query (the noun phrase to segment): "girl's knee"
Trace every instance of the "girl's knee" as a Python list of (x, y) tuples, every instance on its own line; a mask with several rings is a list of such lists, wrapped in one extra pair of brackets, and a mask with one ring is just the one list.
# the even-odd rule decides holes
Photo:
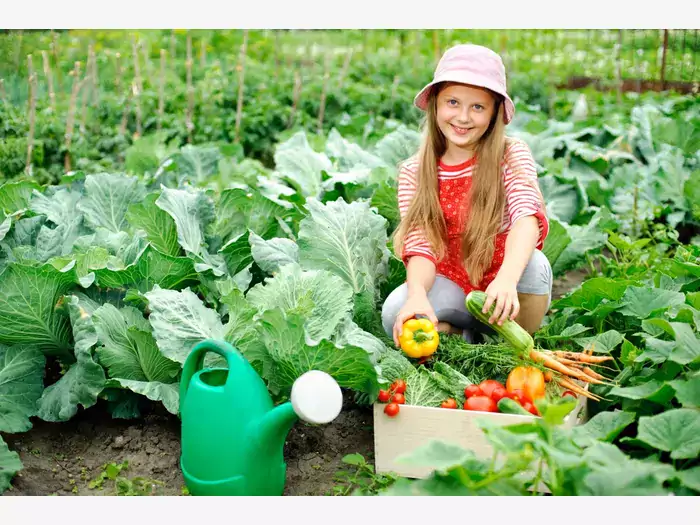
[(549, 295), (551, 292), (553, 277), (552, 268), (545, 254), (537, 248), (533, 253), (517, 285), (517, 292), (522, 293), (540, 295)]

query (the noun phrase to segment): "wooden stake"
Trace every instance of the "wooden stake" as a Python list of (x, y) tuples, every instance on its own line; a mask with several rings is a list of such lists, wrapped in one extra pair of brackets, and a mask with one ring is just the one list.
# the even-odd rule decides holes
[(354, 51), (352, 47), (346, 54), (344, 62), (338, 79), (339, 87), (342, 91), (345, 78), (348, 72), (351, 61)]
[(238, 93), (237, 108), (235, 126), (235, 137), (234, 142), (238, 143), (240, 140), (240, 130), (242, 115), (243, 101), (246, 57), (248, 36), (248, 30), (244, 30), (243, 35), (243, 42), (240, 49), (239, 63), (236, 67), (239, 73), (238, 86)]
[(176, 56), (177, 47), (176, 46), (177, 43), (175, 34), (174, 30), (173, 30), (170, 35), (170, 56), (174, 59)]
[(20, 60), (22, 48), (23, 30), (19, 30), (18, 33), (17, 48), (15, 54), (14, 62), (15, 62), (16, 73), (19, 73), (20, 64)]
[(97, 59), (96, 54), (93, 47), (91, 51), (91, 70), (90, 70), (93, 99), (92, 102), (93, 106), (97, 106), (99, 103), (100, 94), (99, 93), (100, 88), (97, 64)]
[(194, 88), (192, 82), (192, 69), (193, 65), (192, 52), (192, 39), (190, 33), (187, 36), (186, 64), (187, 76), (187, 86), (188, 106), (186, 116), (186, 126), (188, 133), (188, 143), (192, 143), (192, 132), (194, 128), (193, 118), (194, 104)]
[(94, 88), (92, 84), (92, 77), (91, 73), (93, 52), (92, 54), (92, 44), (89, 44), (88, 57), (86, 64), (85, 75), (84, 79), (86, 88), (83, 92), (82, 97), (82, 111), (80, 125), (80, 130), (83, 135), (86, 131), (87, 112), (89, 103), (90, 103), (91, 93)]
[(274, 57), (275, 69), (274, 78), (277, 79), (279, 78), (280, 61), (279, 52), (279, 34), (275, 29), (274, 34), (274, 41), (275, 39), (274, 48)]
[(36, 76), (34, 72), (32, 61), (32, 54), (27, 55), (28, 63), (29, 87), (29, 131), (27, 143), (27, 158), (25, 168), (27, 174), (31, 176), (32, 172), (32, 156), (35, 128), (36, 104), (36, 97), (37, 85)]
[(622, 99), (622, 90), (623, 86), (622, 77), (622, 65), (621, 56), (623, 41), (623, 35), (622, 30), (618, 30), (618, 38), (617, 43), (615, 47), (615, 55), (617, 94), (617, 103), (621, 105)]
[(122, 115), (121, 124), (120, 122), (119, 132), (121, 136), (125, 135), (126, 133), (129, 112), (131, 107), (132, 94), (131, 90), (127, 90), (126, 98)]
[(116, 70), (115, 79), (115, 91), (119, 92), (121, 87), (121, 82), (122, 70), (120, 58), (121, 58), (121, 55), (118, 51), (115, 55), (115, 66)]
[(328, 80), (330, 76), (329, 70), (330, 68), (330, 56), (327, 52), (324, 61), (323, 82), (322, 87), (320, 105), (318, 119), (317, 129), (319, 134), (323, 134), (323, 123), (325, 111), (325, 107), (327, 94)]
[(140, 92), (137, 85), (135, 79), (132, 83), (132, 92), (134, 96), (135, 101), (136, 123), (136, 133), (138, 137), (142, 136), (142, 113), (140, 101)]
[(433, 30), (432, 35), (433, 40), (434, 56), (435, 64), (437, 64), (441, 57), (440, 48), (439, 36), (437, 30)]
[(6, 90), (4, 84), (4, 79), (0, 79), (0, 98), (6, 106), (7, 105), (8, 105), (7, 95)]
[(159, 103), (157, 125), (157, 130), (160, 131), (162, 127), (162, 122), (164, 114), (164, 103), (165, 81), (166, 52), (165, 49), (160, 49), (160, 70)]
[(150, 56), (150, 49), (143, 41), (139, 41), (139, 45), (143, 54), (144, 64), (144, 69), (146, 78), (150, 78), (152, 75), (152, 62)]
[(134, 64), (134, 80), (135, 80), (139, 96), (143, 91), (143, 87), (140, 69), (138, 51), (137, 42), (135, 36), (132, 40), (132, 49)]
[(70, 150), (74, 126), (75, 112), (78, 93), (86, 81), (86, 79), (80, 80), (80, 73), (81, 65), (79, 61), (77, 61), (71, 74), (73, 77), (73, 82), (69, 108), (67, 118), (65, 137), (65, 147), (64, 168), (67, 173), (71, 170)]
[(291, 128), (294, 123), (296, 115), (296, 112), (301, 92), (302, 85), (302, 81), (301, 76), (298, 70), (294, 70), (294, 82), (293, 101), (290, 116), (287, 128)]
[(669, 32), (666, 28), (663, 31), (663, 45), (662, 54), (661, 75), (660, 79), (661, 83), (661, 90), (665, 92), (666, 86), (666, 59), (667, 55), (668, 43)]
[(43, 69), (44, 74), (47, 81), (49, 93), (48, 92), (51, 109), (56, 110), (56, 104), (52, 73), (50, 66), (49, 57), (47, 51), (42, 51)]

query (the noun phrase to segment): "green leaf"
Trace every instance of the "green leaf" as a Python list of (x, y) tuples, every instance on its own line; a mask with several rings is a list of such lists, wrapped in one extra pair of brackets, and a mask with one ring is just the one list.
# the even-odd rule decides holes
[(553, 267), (553, 274), (559, 275), (574, 267), (578, 266), (585, 258), (586, 254), (593, 252), (600, 249), (604, 246), (607, 239), (607, 234), (601, 231), (598, 225), (598, 221), (592, 219), (586, 226), (574, 225), (569, 225), (565, 226), (571, 241), (566, 247), (556, 261)]
[(341, 387), (375, 395), (379, 389), (378, 382), (377, 356), (372, 352), (362, 348), (351, 346), (340, 348), (325, 339), (314, 345), (307, 342), (304, 326), (304, 318), (296, 314), (285, 315), (280, 309), (266, 311), (262, 316), (258, 325), (258, 333), (260, 341), (266, 350), (269, 367), (264, 374), (272, 393), (288, 393), (296, 379), (306, 372), (312, 370), (320, 370), (332, 375)]
[(55, 308), (61, 296), (78, 281), (74, 269), (63, 272), (57, 270), (50, 265), (38, 266), (29, 266), (12, 263), (3, 272), (0, 281), (0, 343), (9, 345), (18, 344), (37, 345), (45, 354), (66, 355), (70, 352), (69, 322), (61, 312), (57, 312)]
[(314, 341), (329, 339), (342, 319), (349, 315), (353, 307), (353, 291), (342, 279), (326, 271), (303, 271), (297, 264), (283, 266), (274, 277), (266, 278), (265, 283), (256, 285), (247, 293), (248, 302), (261, 312), (278, 308), (287, 313), (296, 313), (306, 319), (305, 327), (309, 337)]
[(148, 194), (142, 202), (130, 205), (126, 216), (130, 224), (135, 228), (143, 230), (146, 234), (148, 241), (158, 250), (163, 253), (174, 257), (179, 255), (180, 251), (177, 234), (177, 229), (173, 218), (155, 204), (159, 194)]
[(15, 182), (6, 182), (0, 186), (0, 210), (5, 216), (9, 216), (21, 211), (29, 208), (33, 190), (39, 190), (39, 185), (33, 181), (29, 180), (22, 180)]
[(338, 169), (342, 171), (347, 171), (360, 168), (371, 168), (384, 166), (385, 162), (380, 158), (366, 151), (356, 144), (346, 140), (334, 127), (330, 132), (326, 141), (326, 145), (325, 149), (326, 153), (331, 159), (335, 159), (335, 163)]
[(92, 317), (89, 312), (90, 305), (83, 305), (81, 299), (76, 296), (68, 296), (66, 301), (69, 311), (75, 342), (74, 351), (77, 362), (71, 365), (68, 371), (54, 384), (45, 389), (39, 403), (38, 415), (42, 420), (54, 422), (70, 420), (77, 412), (79, 403), (86, 409), (96, 404), (99, 393), (104, 389), (105, 377), (103, 368), (93, 360), (93, 347), (98, 342)]
[(668, 383), (655, 380), (652, 380), (640, 385), (628, 387), (615, 387), (610, 390), (609, 395), (616, 396), (636, 400), (646, 399), (661, 404), (665, 404), (673, 398), (674, 394), (674, 390)]
[(412, 363), (407, 359), (403, 352), (393, 349), (388, 349), (381, 357), (380, 363), (381, 375), (390, 383), (398, 379), (404, 379), (409, 375), (416, 372), (416, 370)]
[(110, 377), (137, 381), (170, 383), (179, 372), (181, 365), (162, 356), (150, 332), (150, 326), (139, 311), (132, 307), (116, 308), (110, 304), (104, 304), (94, 312), (94, 321), (100, 345), (97, 352), (101, 364), (108, 369)]
[(629, 462), (622, 466), (610, 466), (597, 469), (584, 477), (584, 483), (588, 490), (584, 494), (594, 496), (614, 495), (619, 496), (642, 496), (667, 495), (669, 491), (663, 487), (663, 483), (671, 475), (664, 469), (658, 469), (659, 465), (649, 464), (641, 462)]
[(700, 466), (698, 466), (693, 468), (677, 472), (677, 477), (685, 486), (694, 490), (700, 492)]
[(669, 382), (676, 392), (676, 398), (684, 408), (695, 408), (700, 407), (700, 375), (696, 375), (686, 380), (676, 380)]
[(393, 131), (385, 136), (377, 142), (374, 149), (377, 155), (389, 166), (396, 166), (402, 161), (410, 157), (419, 149), (421, 136), (419, 132), (402, 124)]
[(131, 391), (145, 396), (152, 401), (161, 401), (165, 407), (171, 414), (178, 415), (179, 411), (179, 382), (165, 383), (154, 381), (141, 381), (119, 378), (113, 378), (109, 380), (110, 386), (118, 385)]
[(184, 250), (193, 254), (200, 254), (204, 245), (204, 234), (205, 230), (213, 219), (215, 214), (213, 202), (206, 195), (203, 191), (191, 189), (171, 189), (161, 186), (161, 193), (155, 202), (157, 206), (169, 214), (174, 220), (176, 226), (178, 241)]
[(170, 157), (173, 163), (173, 170), (178, 176), (179, 186), (186, 182), (196, 186), (203, 184), (209, 181), (212, 177), (218, 173), (218, 165), (222, 155), (219, 148), (215, 146), (196, 146), (188, 144), (180, 148), (180, 152), (176, 153)]
[(199, 298), (188, 288), (182, 291), (165, 290), (156, 285), (153, 289), (145, 294), (148, 300), (151, 313), (149, 318), (158, 347), (164, 356), (183, 365), (193, 347), (204, 339), (224, 339), (225, 331), (217, 312), (206, 307)]
[(693, 329), (690, 325), (683, 323), (670, 323), (675, 333), (676, 346), (669, 356), (669, 360), (679, 364), (684, 365), (694, 362), (700, 358), (700, 342)]
[(554, 218), (550, 218), (550, 228), (542, 251), (549, 261), (551, 266), (554, 266), (557, 260), (571, 242), (571, 238), (562, 224)]
[(228, 317), (228, 321), (225, 327), (226, 334), (225, 339), (235, 346), (243, 346), (249, 338), (254, 337), (255, 331), (254, 318), (257, 312), (256, 308), (250, 305), (240, 290), (234, 290), (221, 297), (221, 303), (226, 306)]
[(33, 191), (30, 204), (30, 208), (34, 213), (46, 215), (49, 221), (57, 225), (71, 223), (82, 217), (82, 213), (77, 207), (82, 195), (78, 192), (72, 192), (66, 189), (48, 188), (43, 194), (35, 190)]
[(620, 355), (620, 360), (626, 368), (632, 366), (635, 361), (642, 352), (641, 350), (631, 343), (625, 339), (623, 342)]
[(665, 341), (651, 337), (645, 337), (646, 350), (642, 354), (635, 358), (635, 362), (642, 362), (649, 360), (656, 364), (662, 363), (668, 360), (671, 353), (677, 344), (673, 341)]
[(544, 421), (547, 425), (554, 426), (561, 425), (569, 414), (573, 411), (577, 404), (577, 401), (564, 399), (553, 403), (543, 403), (535, 402), (541, 414)]
[(641, 287), (631, 286), (626, 291), (621, 300), (623, 307), (618, 311), (624, 315), (644, 319), (648, 318), (654, 311), (668, 308), (672, 306), (681, 305), (685, 303), (685, 297), (683, 293), (648, 287)]
[(609, 442), (613, 442), (620, 433), (628, 426), (635, 421), (635, 413), (619, 411), (605, 411), (597, 414), (580, 427), (580, 431), (597, 440)]
[(355, 202), (348, 204), (341, 199), (324, 205), (315, 199), (308, 199), (307, 206), (311, 215), (301, 222), (298, 239), (301, 266), (306, 269), (326, 270), (340, 277), (348, 283), (356, 294), (365, 291), (376, 293), (379, 282), (386, 277), (389, 253), (386, 247), (387, 239), (386, 231), (387, 221), (370, 209), (367, 202)]
[(605, 300), (612, 301), (617, 301), (622, 298), (628, 286), (635, 281), (619, 280), (601, 277), (586, 280), (582, 284), (580, 288), (567, 297), (553, 303), (553, 307), (559, 308), (570, 307), (578, 307), (590, 311), (592, 311)]
[(278, 219), (290, 218), (293, 213), (256, 191), (248, 191), (240, 189), (230, 189), (222, 192), (218, 203), (216, 223), (212, 226), (214, 232), (225, 241), (238, 237), (250, 231), (266, 239), (279, 235), (280, 229)]
[(191, 258), (179, 257), (171, 257), (160, 252), (149, 245), (140, 255), (134, 263), (122, 269), (114, 269), (106, 268), (95, 270), (96, 282), (102, 288), (134, 288), (146, 293), (156, 285), (163, 288), (176, 289), (199, 281)]
[(276, 174), (292, 185), (302, 197), (318, 196), (321, 190), (322, 172), (332, 170), (332, 164), (325, 154), (315, 152), (308, 143), (305, 132), (301, 130), (286, 141), (277, 145), (274, 157)]
[(579, 213), (580, 210), (584, 204), (579, 193), (576, 188), (572, 185), (561, 182), (558, 178), (552, 175), (545, 175), (538, 179), (539, 185), (546, 203), (547, 214), (556, 220), (568, 224), (572, 223)]
[(10, 347), (0, 347), (0, 432), (13, 433), (25, 432), (31, 428), (30, 417), (36, 415), (36, 404), (41, 395), (44, 388), (43, 382), (45, 359), (41, 351), (33, 347), (17, 345)]
[(10, 451), (7, 445), (0, 435), (0, 495), (10, 487), (11, 481), (17, 472), (19, 472), (23, 467), (22, 463), (19, 456), (16, 452)]
[(644, 416), (640, 418), (637, 438), (651, 446), (664, 451), (670, 452), (673, 459), (696, 458), (700, 453), (700, 411), (687, 408), (669, 410), (654, 416)]
[(124, 230), (127, 225), (126, 214), (130, 205), (141, 202), (147, 194), (144, 184), (139, 178), (115, 174), (99, 174), (97, 175), (88, 175), (85, 181), (84, 196), (78, 204), (78, 209), (84, 213), (85, 220), (94, 228), (103, 228), (115, 233)]
[(417, 448), (411, 452), (398, 457), (395, 461), (399, 464), (431, 468), (435, 470), (446, 470), (462, 464), (467, 460), (475, 457), (473, 452), (454, 444), (436, 440), (432, 440), (424, 445)]
[(299, 263), (299, 247), (294, 241), (284, 238), (275, 238), (266, 240), (251, 231), (249, 239), (253, 259), (264, 272), (271, 274), (278, 272), (280, 268), (286, 264), (295, 263)]
[(2, 241), (10, 230), (10, 229), (12, 225), (12, 218), (8, 217), (4, 219), (0, 225), (0, 241)]
[(251, 253), (251, 245), (248, 239), (248, 235), (244, 233), (237, 237), (232, 238), (229, 242), (220, 249), (219, 253), (223, 260), (229, 275), (233, 276), (237, 274), (245, 268), (250, 266), (253, 261), (253, 257)]
[(341, 461), (346, 464), (357, 466), (362, 465), (367, 463), (365, 459), (359, 452), (354, 454), (349, 454), (344, 456)]
[(587, 349), (592, 347), (595, 353), (604, 353), (608, 354), (613, 350), (621, 343), (623, 342), (623, 336), (615, 330), (610, 330), (606, 332), (593, 337), (575, 338), (574, 341), (578, 344)]

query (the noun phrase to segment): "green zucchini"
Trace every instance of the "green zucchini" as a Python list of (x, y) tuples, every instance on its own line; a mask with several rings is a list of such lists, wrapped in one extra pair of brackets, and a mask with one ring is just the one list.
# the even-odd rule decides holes
[(515, 400), (505, 397), (500, 399), (497, 405), (498, 408), (501, 413), (514, 414), (523, 415), (527, 415), (532, 416), (532, 414), (526, 410), (519, 404)]
[(487, 297), (485, 292), (473, 290), (467, 296), (465, 302), (466, 307), (469, 312), (481, 322), (491, 327), (504, 338), (507, 343), (520, 352), (525, 355), (529, 355), (530, 351), (534, 348), (534, 342), (530, 334), (513, 320), (508, 319), (501, 325), (495, 324), (489, 324), (489, 318), (495, 307), (495, 303), (487, 314), (481, 313)]

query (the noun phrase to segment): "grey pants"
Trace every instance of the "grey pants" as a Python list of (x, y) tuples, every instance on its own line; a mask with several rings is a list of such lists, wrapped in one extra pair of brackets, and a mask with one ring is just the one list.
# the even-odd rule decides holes
[[(477, 333), (495, 333), (491, 327), (480, 322), (467, 311), (465, 303), (466, 295), (460, 286), (442, 275), (437, 275), (435, 282), (428, 294), (428, 299), (439, 321), (446, 322), (457, 328), (463, 329), (464, 338), (473, 343), (473, 335)], [(553, 278), (551, 265), (546, 257), (541, 251), (536, 248), (517, 285), (517, 291), (520, 293), (549, 296), (548, 308), (551, 303), (552, 282)], [(392, 336), (396, 316), (407, 300), (407, 284), (404, 283), (391, 292), (384, 303), (382, 310), (382, 319), (383, 327), (388, 336)]]

